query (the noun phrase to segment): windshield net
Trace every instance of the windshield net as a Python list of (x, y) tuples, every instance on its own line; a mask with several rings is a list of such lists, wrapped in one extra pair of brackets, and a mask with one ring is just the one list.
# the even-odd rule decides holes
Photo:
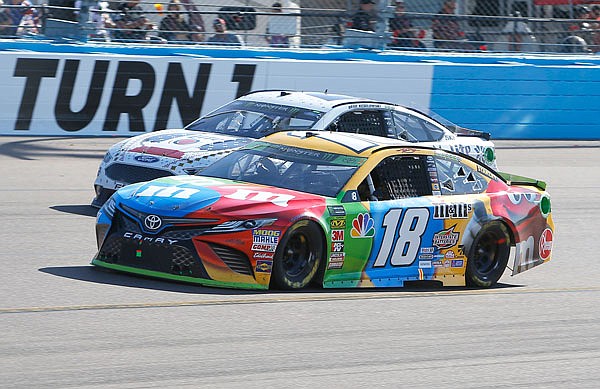
[(260, 138), (274, 132), (285, 130), (310, 129), (321, 117), (325, 113), (318, 111), (310, 110), (297, 107), (251, 101), (235, 100), (186, 126), (187, 130), (201, 131), (254, 138)]
[(201, 175), (267, 185), (331, 197), (335, 197), (358, 168), (365, 162), (366, 158), (356, 157), (262, 142), (254, 142), (252, 145), (234, 152), (219, 160), (202, 171)]

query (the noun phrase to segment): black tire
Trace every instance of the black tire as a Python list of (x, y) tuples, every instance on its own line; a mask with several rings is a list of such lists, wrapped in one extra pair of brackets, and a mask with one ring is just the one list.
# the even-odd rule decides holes
[(511, 241), (509, 232), (504, 223), (497, 221), (493, 221), (484, 225), (477, 234), (470, 247), (467, 254), (466, 283), (468, 286), (488, 288), (496, 284), (504, 272), (510, 256)]
[(288, 229), (282, 238), (274, 257), (274, 264), (271, 279), (271, 283), (275, 288), (291, 290), (304, 288), (311, 283), (319, 271), (320, 264), (322, 263), (325, 250), (324, 245), (324, 238), (321, 229), (313, 222), (307, 220), (303, 220), (296, 223)]

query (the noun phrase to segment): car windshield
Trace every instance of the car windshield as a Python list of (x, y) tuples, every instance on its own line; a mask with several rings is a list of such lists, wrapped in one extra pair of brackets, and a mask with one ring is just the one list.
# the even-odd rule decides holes
[(267, 185), (331, 197), (335, 197), (358, 168), (365, 162), (367, 158), (349, 156), (314, 150), (293, 147), (257, 141), (222, 158), (202, 171), (201, 175)]
[(234, 100), (228, 104), (198, 119), (184, 128), (188, 130), (199, 131), (255, 138), (260, 138), (277, 131), (286, 130), (310, 129), (321, 117), (324, 112), (305, 109), (297, 107), (252, 101)]

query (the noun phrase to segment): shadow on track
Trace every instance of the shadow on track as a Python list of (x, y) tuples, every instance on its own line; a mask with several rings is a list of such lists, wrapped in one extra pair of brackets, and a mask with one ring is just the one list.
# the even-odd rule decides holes
[[(371, 293), (379, 291), (383, 292), (400, 292), (411, 293), (434, 292), (477, 291), (477, 288), (461, 287), (443, 287), (439, 282), (431, 281), (409, 281), (405, 283), (405, 287), (379, 288), (346, 288), (334, 289), (310, 288), (289, 291), (283, 290), (271, 290), (267, 291), (232, 289), (216, 287), (210, 287), (173, 281), (167, 281), (135, 274), (128, 274), (93, 266), (72, 266), (70, 267), (49, 267), (37, 269), (41, 272), (66, 278), (95, 283), (178, 293), (224, 295), (249, 295), (275, 293), (279, 294), (284, 293), (300, 294), (309, 293)], [(518, 285), (505, 284), (499, 283), (492, 290), (523, 287)]]
[(84, 216), (96, 217), (97, 213), (98, 213), (98, 209), (93, 207), (90, 205), (56, 205), (48, 208), (58, 211), (66, 213), (79, 215)]
[(54, 137), (50, 138), (35, 138), (0, 144), (0, 154), (17, 159), (26, 160), (34, 160), (49, 156), (55, 156), (77, 158), (84, 158), (101, 159), (107, 151), (103, 148), (96, 150), (78, 150), (72, 146), (66, 147), (44, 144), (46, 142), (66, 141), (68, 142), (81, 141), (85, 137)]

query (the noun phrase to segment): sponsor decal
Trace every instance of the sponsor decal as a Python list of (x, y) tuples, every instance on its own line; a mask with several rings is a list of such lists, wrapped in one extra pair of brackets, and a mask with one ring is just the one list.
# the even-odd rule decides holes
[(448, 259), (452, 259), (455, 258), (455, 253), (452, 251), (450, 250), (445, 253), (444, 258)]
[(179, 241), (175, 239), (164, 238), (160, 237), (147, 237), (142, 235), (138, 233), (130, 232), (126, 232), (123, 234), (123, 238), (128, 239), (137, 240), (141, 242), (148, 243), (163, 245), (171, 245)]
[(344, 229), (346, 226), (346, 219), (332, 219), (330, 222), (330, 227), (333, 229)]
[(422, 247), (421, 249), (421, 253), (434, 253), (435, 249), (434, 247)]
[(436, 268), (441, 267), (443, 267), (443, 262), (440, 260), (435, 260), (437, 261), (432, 261), (432, 266)]
[(433, 239), (433, 245), (441, 249), (449, 248), (455, 245), (458, 241), (459, 233), (454, 232), (455, 225), (447, 229), (440, 231), (434, 234)]
[(331, 245), (331, 251), (334, 252), (343, 252), (344, 250), (344, 243), (342, 242), (332, 242)]
[(327, 206), (327, 208), (331, 216), (345, 216), (346, 214), (344, 207), (340, 205), (337, 205), (333, 206)]
[(267, 273), (271, 273), (272, 269), (272, 266), (273, 262), (269, 260), (258, 260), (256, 264), (255, 270), (256, 272)]
[(235, 200), (243, 200), (260, 202), (264, 202), (268, 201), (275, 205), (282, 207), (287, 207), (289, 201), (295, 198), (295, 196), (286, 194), (282, 194), (274, 193), (266, 191), (257, 191), (245, 189), (237, 189), (234, 193), (223, 196)]
[(150, 155), (141, 155), (139, 156), (135, 156), (134, 159), (139, 162), (144, 163), (154, 163), (160, 160), (158, 159), (160, 158)]
[(272, 260), (274, 257), (274, 253), (272, 252), (256, 252), (253, 254), (253, 258), (258, 259), (268, 259)]
[(254, 243), (251, 248), (254, 251), (260, 251), (271, 252), (275, 252), (276, 250), (277, 245), (275, 244), (268, 244)]
[(472, 204), (466, 203), (445, 203), (441, 204), (434, 204), (434, 212), (433, 219), (464, 219), (468, 218), (472, 210)]
[(431, 261), (419, 261), (419, 268), (431, 268)]
[(278, 244), (281, 232), (282, 231), (275, 230), (271, 230), (257, 229), (252, 231), (253, 243)]
[(328, 269), (341, 269), (343, 266), (343, 262), (329, 262), (328, 267)]
[(361, 213), (352, 221), (352, 225), (351, 236), (354, 238), (369, 238), (374, 236), (375, 232), (374, 225), (374, 221), (368, 213)]
[(489, 178), (497, 181), (499, 179), (494, 175), (487, 169), (479, 165), (476, 166), (476, 168), (477, 172)]
[(421, 254), (420, 256), (419, 254), (419, 259), (433, 259), (433, 255), (431, 254)]
[(449, 260), (445, 260), (444, 262), (444, 266), (445, 268), (449, 268), (451, 266), (451, 262)]
[(331, 233), (331, 238), (332, 242), (343, 242), (344, 240), (344, 230), (332, 230)]
[(332, 252), (330, 256), (330, 261), (333, 262), (343, 262), (345, 258), (345, 253), (343, 252)]
[(456, 268), (462, 268), (464, 265), (464, 261), (462, 260), (452, 260), (451, 263), (451, 267)]
[(183, 145), (187, 145), (197, 143), (200, 141), (198, 139), (190, 138), (182, 138), (184, 139), (179, 139), (173, 142), (174, 144)]
[(549, 259), (553, 245), (553, 233), (551, 229), (547, 228), (542, 232), (539, 242), (539, 249), (540, 257), (544, 260)]

